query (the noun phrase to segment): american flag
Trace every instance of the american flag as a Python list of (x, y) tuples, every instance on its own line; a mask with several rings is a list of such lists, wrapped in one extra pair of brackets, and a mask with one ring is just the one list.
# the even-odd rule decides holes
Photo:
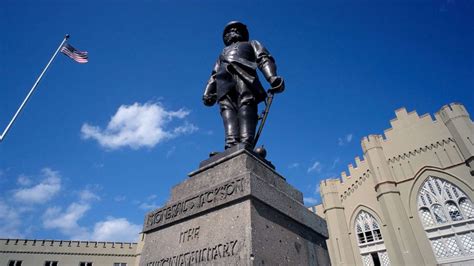
[(79, 63), (87, 63), (88, 61), (88, 52), (84, 51), (80, 51), (75, 49), (75, 48), (70, 45), (66, 43), (61, 49), (60, 51), (67, 56)]

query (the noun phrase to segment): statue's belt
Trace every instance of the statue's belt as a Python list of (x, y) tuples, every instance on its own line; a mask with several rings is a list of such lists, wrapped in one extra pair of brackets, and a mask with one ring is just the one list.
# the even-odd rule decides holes
[(226, 70), (228, 73), (232, 74), (236, 74), (243, 78), (243, 79), (251, 84), (254, 84), (255, 78), (256, 77), (252, 75), (248, 73), (249, 72), (245, 70), (245, 68), (249, 68), (254, 71), (257, 69), (257, 64), (254, 62), (252, 62), (242, 58), (234, 58), (236, 57), (224, 58), (221, 54), (220, 59), (223, 63), (227, 63)]

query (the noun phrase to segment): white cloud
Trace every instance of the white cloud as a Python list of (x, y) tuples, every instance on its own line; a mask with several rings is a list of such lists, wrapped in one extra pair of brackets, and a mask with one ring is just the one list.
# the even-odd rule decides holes
[(47, 229), (58, 229), (63, 234), (73, 239), (78, 240), (112, 241), (129, 241), (127, 242), (137, 241), (138, 234), (141, 230), (141, 226), (136, 224), (130, 223), (126, 218), (117, 218), (109, 217), (105, 220), (95, 223), (93, 230), (91, 230), (86, 227), (78, 225), (78, 221), (90, 210), (90, 205), (85, 203), (76, 203), (76, 202), (69, 205), (67, 209), (63, 211), (62, 208), (55, 207), (48, 208), (43, 216), (43, 226)]
[(311, 197), (304, 197), (303, 199), (305, 204), (308, 205), (315, 205), (319, 203), (319, 200), (315, 198)]
[(93, 166), (95, 168), (103, 168), (105, 166), (104, 163), (94, 163)]
[(60, 207), (51, 207), (47, 209), (43, 216), (43, 226), (48, 229), (59, 229), (62, 233), (71, 237), (78, 240), (86, 240), (88, 236), (86, 229), (78, 225), (78, 220), (82, 218), (84, 215), (90, 208), (89, 204), (81, 203), (71, 203), (68, 207), (64, 212)]
[(190, 122), (185, 121), (184, 124), (185, 125), (179, 126), (173, 129), (174, 136), (176, 136), (185, 134), (189, 134), (194, 132), (198, 130), (198, 129), (195, 125), (188, 123)]
[(338, 144), (339, 146), (343, 146), (344, 144), (344, 140), (342, 138), (338, 138)]
[(139, 201), (134, 202), (134, 204), (137, 204), (140, 209), (147, 210), (152, 210), (160, 207), (161, 205), (157, 203), (157, 198), (159, 197), (155, 194), (153, 194), (149, 196), (143, 202)]
[(146, 198), (148, 199), (146, 200), (152, 200), (157, 198), (157, 195), (156, 194), (152, 194)]
[(132, 105), (124, 105), (120, 106), (103, 131), (100, 127), (90, 125), (86, 123), (82, 125), (81, 131), (83, 139), (96, 139), (101, 146), (110, 149), (115, 149), (127, 146), (133, 149), (138, 149), (144, 147), (152, 147), (165, 140), (174, 138), (180, 135), (193, 133), (199, 128), (185, 121), (184, 124), (177, 126), (173, 128), (168, 126), (171, 121), (178, 119), (184, 119), (190, 112), (183, 109), (176, 111), (165, 110), (159, 103), (147, 103), (143, 104), (135, 103)]
[(353, 138), (353, 134), (348, 134), (348, 136), (347, 134), (345, 138), (347, 143), (350, 143), (351, 142)]
[(4, 202), (0, 200), (0, 237), (7, 238), (23, 238), (23, 235), (19, 232), (19, 228), (21, 224), (20, 216), (17, 210), (13, 207), (9, 206)]
[(35, 186), (27, 188), (19, 189), (14, 192), (14, 197), (17, 201), (34, 204), (37, 203), (44, 203), (48, 201), (53, 197), (60, 191), (61, 187), (61, 179), (59, 173), (48, 168), (42, 169), (42, 174), (44, 177), (43, 181)]
[(28, 177), (24, 175), (20, 175), (17, 180), (17, 183), (22, 186), (27, 186), (31, 185), (32, 181)]
[(290, 164), (288, 167), (290, 169), (297, 168), (301, 165), (300, 164), (295, 162), (295, 163)]
[(108, 217), (105, 221), (101, 221), (95, 224), (94, 229), (91, 235), (91, 239), (97, 241), (109, 241), (132, 242), (137, 242), (138, 235), (141, 230), (141, 226), (136, 224), (130, 223), (127, 219), (123, 218), (118, 218)]
[(351, 142), (353, 138), (353, 134), (347, 134), (346, 136), (339, 138), (338, 139), (338, 145), (341, 146), (342, 146)]
[(332, 163), (330, 170), (331, 168), (331, 170), (335, 168), (338, 163), (340, 162), (340, 158), (338, 156), (335, 160), (334, 158), (333, 165)]
[(177, 147), (173, 146), (167, 151), (166, 156), (166, 158), (168, 158), (175, 153), (176, 149), (176, 148)]
[(160, 207), (161, 206), (156, 203), (157, 202), (146, 203), (148, 202), (143, 202), (139, 204), (139, 208), (145, 210), (152, 210), (156, 209)]
[(93, 200), (100, 200), (100, 197), (91, 191), (87, 189), (86, 189), (79, 191), (79, 196), (81, 201), (85, 202)]
[(120, 195), (115, 197), (114, 196), (114, 201), (119, 202), (126, 200), (126, 196)]
[(307, 169), (308, 174), (309, 173), (313, 172), (320, 173), (322, 169), (322, 166), (320, 162), (319, 161), (315, 161), (312, 166)]

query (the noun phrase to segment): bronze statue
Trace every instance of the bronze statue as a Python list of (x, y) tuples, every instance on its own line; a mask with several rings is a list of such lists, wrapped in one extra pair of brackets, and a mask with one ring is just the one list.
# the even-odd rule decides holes
[(261, 45), (257, 40), (249, 40), (249, 34), (246, 25), (237, 21), (232, 21), (225, 26), (223, 33), (223, 38), (225, 47), (218, 58), (204, 92), (203, 101), (206, 106), (211, 106), (218, 102), (220, 107), (220, 113), (224, 123), (225, 135), (225, 150), (239, 143), (243, 143), (247, 147), (251, 149), (255, 146), (256, 142), (255, 136), (258, 119), (258, 104), (266, 99), (267, 93), (259, 81), (257, 73), (257, 68), (262, 72), (265, 78), (270, 84), (272, 88), (267, 92), (272, 98), (274, 93), (281, 93), (285, 89), (283, 78), (277, 75), (275, 61), (266, 48)]

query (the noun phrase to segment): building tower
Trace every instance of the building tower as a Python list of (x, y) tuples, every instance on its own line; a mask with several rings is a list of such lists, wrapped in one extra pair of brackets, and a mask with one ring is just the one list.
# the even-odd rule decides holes
[(338, 223), (334, 223), (328, 222), (328, 232), (331, 237), (327, 242), (328, 249), (332, 263), (336, 262), (339, 265), (356, 265), (354, 254), (349, 237), (349, 231), (345, 219), (344, 208), (341, 202), (338, 188), (340, 181), (336, 179), (329, 179), (321, 182), (320, 186), (321, 196), (325, 207), (324, 214), (327, 220), (328, 221), (342, 221)]
[(471, 176), (474, 176), (474, 138), (473, 140), (474, 132), (474, 126), (470, 118), (468, 113), (463, 105), (458, 103), (452, 103), (452, 104), (443, 106), (437, 114), (439, 115), (453, 137), (462, 155), (466, 161), (467, 166), (470, 168), (470, 172)]

